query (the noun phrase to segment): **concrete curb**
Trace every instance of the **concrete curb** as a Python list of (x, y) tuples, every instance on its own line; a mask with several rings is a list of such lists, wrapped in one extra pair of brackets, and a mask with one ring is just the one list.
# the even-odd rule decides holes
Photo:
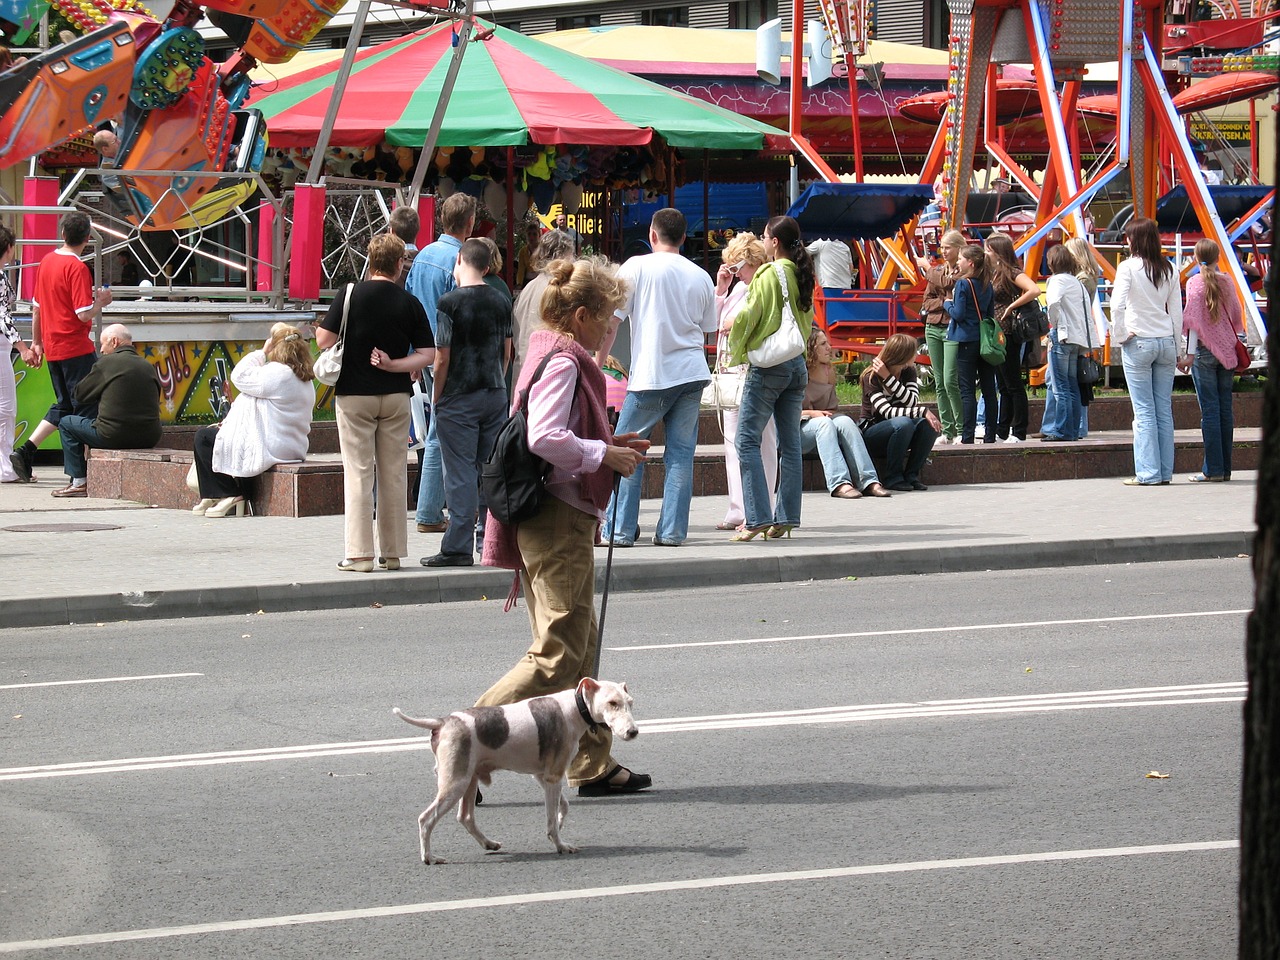
[[(664, 552), (660, 559), (615, 559), (611, 591), (621, 592), (869, 577), (1223, 558), (1253, 553), (1254, 529), (1209, 534), (1125, 537), (1078, 541), (998, 542), (957, 545), (877, 549), (871, 548), (777, 552), (775, 544), (743, 544), (741, 556), (699, 557), (690, 552)], [(505, 599), (511, 584), (511, 572), (478, 567), (409, 576), (349, 574), (333, 581), (283, 583), (0, 600), (0, 622), (9, 627), (42, 627), (94, 622), (144, 620), (363, 607)], [(604, 585), (604, 552), (597, 552), (597, 593)]]

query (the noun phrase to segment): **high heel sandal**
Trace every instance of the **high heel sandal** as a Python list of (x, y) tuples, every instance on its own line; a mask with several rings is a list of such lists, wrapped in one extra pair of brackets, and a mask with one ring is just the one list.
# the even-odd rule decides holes
[(204, 498), (192, 508), (192, 513), (197, 516), (204, 516), (209, 508), (215, 506), (219, 501), (214, 498)]
[(776, 524), (769, 526), (766, 532), (767, 539), (779, 539), (785, 536), (787, 539), (791, 539), (791, 532), (794, 528), (794, 525)]
[(756, 537), (763, 534), (767, 535), (768, 527), (748, 528), (744, 527), (739, 528), (735, 534), (729, 538), (731, 542), (747, 542), (752, 540)]
[(252, 512), (247, 500), (242, 497), (229, 497), (217, 502), (214, 506), (206, 509), (204, 513), (206, 517), (220, 518), (231, 514), (237, 516), (244, 516), (247, 511)]

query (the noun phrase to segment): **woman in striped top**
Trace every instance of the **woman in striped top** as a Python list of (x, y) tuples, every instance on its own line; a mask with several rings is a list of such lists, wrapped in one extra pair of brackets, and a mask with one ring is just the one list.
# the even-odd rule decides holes
[(928, 489), (919, 479), (919, 475), (941, 431), (940, 421), (932, 411), (919, 402), (917, 377), (914, 360), (919, 348), (916, 339), (906, 333), (890, 336), (881, 351), (861, 376), (863, 438), (869, 451), (884, 460), (883, 484), (891, 490), (902, 492)]

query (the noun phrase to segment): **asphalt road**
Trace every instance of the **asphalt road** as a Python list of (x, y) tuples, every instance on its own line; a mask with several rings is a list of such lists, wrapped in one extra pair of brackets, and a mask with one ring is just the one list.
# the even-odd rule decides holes
[(629, 682), (643, 734), (614, 751), (621, 761), (655, 776), (654, 790), (631, 798), (571, 799), (564, 839), (583, 848), (577, 856), (557, 856), (545, 836), (539, 789), (524, 776), (499, 776), (479, 812), (481, 827), (505, 849), (486, 855), (451, 817), (436, 829), (432, 850), (450, 863), (426, 868), (417, 858), (416, 817), (435, 792), (430, 753), (389, 708), (430, 716), (467, 705), (525, 649), (524, 609), (503, 615), (500, 602), (0, 631), (0, 953), (103, 958), (565, 957), (1131, 958), (1219, 958), (1234, 954), (1244, 615), (1253, 594), (1247, 560), (1232, 560), (876, 579), (613, 596), (602, 674)]

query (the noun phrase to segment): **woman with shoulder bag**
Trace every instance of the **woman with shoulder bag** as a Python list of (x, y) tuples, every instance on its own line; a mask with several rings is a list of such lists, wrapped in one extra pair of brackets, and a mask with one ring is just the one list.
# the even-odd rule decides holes
[[(975, 389), (979, 386), (989, 416), (999, 410), (995, 381), (997, 368), (982, 358), (980, 336), (982, 317), (992, 317), (994, 293), (987, 279), (985, 253), (982, 246), (968, 245), (961, 251), (958, 261), (959, 274), (954, 287), (952, 298), (944, 301), (944, 309), (950, 318), (946, 339), (956, 345), (955, 380), (961, 403), (962, 419), (961, 444), (974, 444), (977, 422), (977, 403)], [(996, 443), (996, 430), (987, 429), (984, 433), (984, 443)]]
[[(717, 337), (716, 372), (745, 379), (747, 365), (728, 366), (728, 344), (734, 321), (745, 304), (749, 285), (756, 273), (767, 261), (764, 246), (754, 233), (744, 232), (735, 235), (722, 250), (722, 263), (716, 277), (716, 305), (720, 325)], [(740, 412), (737, 406), (726, 406), (721, 408), (729, 506), (723, 521), (717, 525), (717, 530), (736, 530), (743, 525), (745, 517), (742, 489), (742, 476), (735, 441)], [(761, 450), (768, 489), (775, 489), (777, 474), (777, 437), (775, 424), (771, 419), (762, 433)], [(742, 387), (739, 383), (739, 402)]]
[(1194, 253), (1200, 272), (1187, 281), (1184, 326), (1188, 340), (1185, 358), (1178, 364), (1180, 369), (1191, 372), (1200, 409), (1204, 456), (1201, 473), (1189, 477), (1191, 482), (1219, 482), (1231, 479), (1234, 424), (1232, 404), (1232, 388), (1238, 360), (1239, 333), (1242, 329), (1242, 313), (1239, 298), (1217, 269), (1221, 249), (1212, 239), (1204, 238), (1196, 244)]
[(1000, 400), (996, 431), (999, 439), (1005, 442), (1026, 441), (1028, 428), (1028, 399), (1022, 373), (1022, 358), (1024, 339), (1018, 335), (1014, 319), (1022, 308), (1039, 312), (1040, 288), (1032, 278), (1023, 271), (1011, 239), (1003, 233), (993, 233), (985, 243), (988, 270), (995, 295), (994, 317), (1006, 337), (1007, 348), (1005, 362), (996, 368)]
[[(743, 481), (745, 525), (731, 540), (746, 542), (763, 533), (768, 538), (787, 536), (800, 522), (802, 491), (802, 463), (800, 425), (807, 374), (803, 352), (812, 324), (814, 273), (812, 261), (803, 244), (800, 228), (794, 219), (784, 216), (771, 219), (764, 230), (763, 246), (772, 263), (756, 271), (748, 290), (747, 301), (734, 323), (729, 342), (731, 363), (750, 362), (742, 397), (736, 443)], [(770, 418), (775, 419), (780, 455), (779, 483), (772, 521), (768, 511), (769, 497), (761, 453), (761, 437)]]
[[(1075, 259), (1077, 266), (1075, 275), (1085, 288), (1088, 299), (1090, 315), (1093, 320), (1091, 343), (1096, 351), (1105, 343), (1107, 333), (1105, 323), (1098, 320), (1094, 308), (1098, 288), (1099, 270), (1094, 248), (1082, 237), (1071, 237), (1063, 244)], [(1081, 407), (1079, 438), (1084, 439), (1089, 435), (1088, 409), (1094, 398), (1094, 385), (1079, 384)], [(1095, 354), (1092, 349), (1085, 355), (1091, 357)]]
[(1113, 342), (1120, 345), (1126, 384), (1135, 416), (1134, 458), (1135, 476), (1124, 481), (1127, 486), (1169, 484), (1172, 480), (1175, 454), (1172, 391), (1182, 332), (1182, 295), (1175, 268), (1163, 253), (1158, 225), (1146, 217), (1130, 221), (1125, 231), (1132, 255), (1118, 266), (1111, 299)]
[(316, 332), (316, 343), (322, 350), (344, 340), (342, 367), (334, 388), (336, 417), (343, 465), (345, 529), (345, 557), (337, 566), (344, 572), (370, 572), (375, 568), (374, 489), (383, 508), (376, 511), (378, 566), (395, 571), (407, 552), (407, 441), (410, 431), (411, 375), (429, 365), (435, 357), (435, 345), (424, 308), (416, 297), (397, 286), (405, 247), (403, 241), (390, 233), (375, 236), (368, 245), (369, 278), (355, 284), (348, 294), (336, 297)]
[[(527, 443), (529, 452), (551, 465), (537, 514), (513, 527), (491, 516), (486, 524), (482, 564), (517, 570), (526, 596), (534, 643), (518, 663), (475, 702), (477, 707), (501, 705), (574, 688), (581, 679), (592, 675), (597, 655), (598, 633), (594, 602), (594, 541), (618, 475), (632, 476), (650, 444), (635, 434), (614, 435), (608, 419), (605, 378), (593, 356), (606, 337), (614, 311), (626, 301), (625, 284), (604, 258), (550, 261), (542, 270), (547, 282), (541, 301), (542, 327), (531, 334), (525, 364), (516, 386), (516, 405), (527, 390)], [(651, 786), (651, 777), (625, 769), (611, 757), (612, 736), (606, 724), (584, 733), (568, 771), (568, 781), (585, 797), (632, 793)], [(549, 356), (539, 380), (532, 377)]]

